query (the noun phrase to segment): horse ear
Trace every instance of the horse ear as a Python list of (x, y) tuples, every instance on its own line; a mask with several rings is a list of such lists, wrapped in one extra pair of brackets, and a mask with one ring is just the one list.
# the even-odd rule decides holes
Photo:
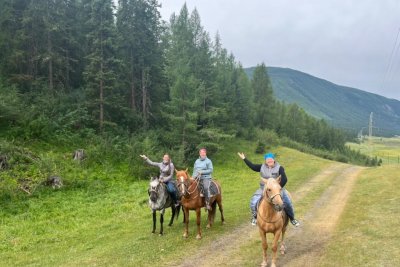
[(176, 175), (178, 172), (176, 168), (175, 171)]
[(281, 175), (279, 175), (276, 179), (276, 180), (280, 185), (281, 179)]
[(269, 179), (261, 178), (264, 184), (267, 184), (268, 180)]
[(185, 172), (188, 172), (188, 168), (187, 169), (186, 167)]

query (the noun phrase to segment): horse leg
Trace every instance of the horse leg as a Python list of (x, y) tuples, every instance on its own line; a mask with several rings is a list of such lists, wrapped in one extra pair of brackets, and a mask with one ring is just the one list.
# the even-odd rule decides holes
[(196, 219), (198, 233), (196, 237), (197, 240), (198, 238), (198, 240), (202, 238), (201, 235), (201, 208), (197, 208), (196, 210), (196, 214), (197, 220)]
[(185, 208), (184, 209), (184, 221), (185, 225), (183, 237), (186, 238), (188, 237), (188, 232), (189, 216), (189, 209)]
[(284, 212), (284, 224), (282, 229), (281, 240), (281, 245), (280, 249), (281, 255), (284, 255), (286, 250), (285, 244), (284, 242), (284, 238), (286, 231), (287, 224), (288, 222), (288, 218), (286, 214)]
[(267, 243), (266, 232), (260, 228), (259, 227), (259, 232), (261, 237), (262, 243), (263, 256), (263, 260), (261, 264), (261, 267), (266, 267), (267, 265), (267, 251), (268, 245)]
[(156, 210), (153, 210), (153, 228), (152, 233), (155, 233), (156, 227)]
[(273, 254), (272, 257), (271, 267), (276, 267), (277, 253), (278, 243), (281, 233), (281, 231), (277, 231), (274, 235), (274, 237), (272, 247)]
[(214, 223), (215, 216), (216, 210), (216, 201), (214, 200), (211, 205), (211, 211), (208, 212), (208, 221), (207, 228), (210, 228)]
[(284, 242), (285, 228), (282, 230), (281, 239), (281, 244), (280, 249), (281, 255), (284, 255), (285, 254), (285, 250), (286, 250)]
[(217, 200), (217, 202), (221, 216), (221, 223), (224, 224), (225, 224), (224, 216), (223, 212), (222, 197), (219, 197)]
[(161, 226), (159, 235), (162, 236), (163, 234), (163, 229), (164, 215), (165, 209), (163, 209), (162, 211), (161, 209), (160, 216), (160, 224)]
[(174, 203), (171, 207), (172, 213), (172, 215), (169, 223), (168, 226), (172, 226), (173, 222), (175, 216), (176, 208), (174, 205)]

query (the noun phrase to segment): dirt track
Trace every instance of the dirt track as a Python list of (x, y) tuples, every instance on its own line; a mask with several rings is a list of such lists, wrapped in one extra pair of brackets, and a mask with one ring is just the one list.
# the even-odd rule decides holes
[[(329, 240), (348, 199), (354, 183), (362, 168), (338, 163), (334, 163), (323, 171), (306, 182), (299, 189), (292, 193), (295, 204), (316, 188), (321, 182), (329, 179), (330, 184), (316, 201), (312, 204), (312, 208), (302, 217), (300, 217), (301, 225), (299, 228), (289, 227), (285, 240), (287, 248), (287, 254), (283, 256), (279, 254), (277, 266), (318, 266), (318, 261), (323, 254), (325, 245)], [(260, 242), (260, 239), (257, 227), (251, 226), (249, 222), (238, 227), (228, 234), (221, 236), (212, 243), (212, 247), (202, 248), (194, 256), (187, 258), (182, 262), (178, 262), (173, 266), (248, 266), (249, 259), (243, 258), (243, 253), (239, 252), (254, 241)], [(261, 261), (261, 245), (259, 249), (260, 260)]]

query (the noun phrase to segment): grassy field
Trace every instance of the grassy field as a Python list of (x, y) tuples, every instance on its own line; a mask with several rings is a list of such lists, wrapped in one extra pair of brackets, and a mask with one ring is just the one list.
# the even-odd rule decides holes
[(400, 223), (400, 199), (399, 195), (400, 187), (399, 183), (400, 179), (400, 169), (396, 166), (384, 166), (382, 167), (366, 169), (359, 178), (345, 210), (341, 217), (340, 222), (332, 239), (326, 250), (325, 255), (318, 266), (400, 266), (399, 246), (400, 234), (400, 228), (398, 227)]
[[(99, 170), (109, 173), (110, 179), (95, 179), (96, 174), (87, 174), (90, 178), (79, 187), (65, 187), (60, 190), (42, 189), (37, 191), (31, 196), (22, 201), (3, 200), (0, 204), (0, 266), (154, 266), (154, 261), (161, 264), (180, 258), (183, 254), (195, 252), (197, 248), (208, 245), (217, 237), (248, 221), (250, 215), (248, 205), (249, 199), (258, 186), (258, 175), (246, 167), (235, 153), (242, 150), (254, 163), (263, 161), (262, 155), (253, 154), (255, 148), (251, 143), (241, 142), (230, 145), (215, 155), (209, 155), (215, 166), (215, 178), (220, 181), (223, 189), (223, 201), (227, 225), (220, 225), (220, 218), (217, 213), (216, 223), (212, 229), (205, 230), (206, 218), (204, 211), (202, 216), (203, 239), (198, 242), (195, 238), (194, 214), (191, 215), (189, 239), (182, 239), (183, 226), (181, 222), (182, 217), (171, 227), (165, 227), (165, 236), (151, 235), (151, 212), (147, 205), (147, 181), (138, 181), (118, 179), (118, 165), (115, 169)], [(288, 190), (294, 190), (303, 182), (329, 164), (331, 162), (286, 148), (279, 147), (274, 149), (281, 164), (286, 167), (289, 179)], [(166, 216), (167, 221), (171, 214), (168, 210)]]
[(383, 164), (394, 164), (400, 165), (400, 138), (387, 138), (373, 137), (372, 140), (365, 139), (362, 143), (358, 144), (354, 143), (347, 144), (353, 149), (358, 150), (362, 153), (371, 156), (376, 156), (382, 160)]
[[(399, 246), (400, 234), (400, 228), (398, 227), (400, 223), (400, 199), (399, 195), (400, 187), (400, 167), (395, 160), (389, 161), (383, 160), (383, 164), (381, 167), (371, 168), (364, 170), (356, 185), (340, 221), (340, 223), (330, 244), (326, 250), (326, 256), (320, 261), (320, 266), (400, 266)], [(400, 138), (374, 138), (371, 143), (366, 142), (360, 145), (356, 144), (351, 144), (352, 148), (357, 148), (374, 156), (389, 155), (400, 155)]]

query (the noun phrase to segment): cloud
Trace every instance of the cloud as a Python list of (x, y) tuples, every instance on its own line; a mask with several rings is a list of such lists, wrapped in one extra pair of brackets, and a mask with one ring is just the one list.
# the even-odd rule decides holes
[[(318, 0), (298, 1), (282, 0), (278, 1), (266, 0), (253, 0), (245, 2), (237, 0), (186, 0), (188, 9), (192, 11), (195, 6), (200, 14), (203, 27), (213, 36), (218, 31), (221, 37), (223, 46), (234, 54), (237, 60), (247, 67), (263, 62), (271, 66), (287, 67), (303, 71), (339, 84), (357, 88), (400, 100), (400, 79), (400, 50), (394, 57), (396, 63), (390, 71), (390, 80), (383, 77), (388, 76), (387, 67), (396, 36), (400, 26), (400, 1), (394, 0), (372, 1), (368, 0), (360, 1), (322, 1)], [(178, 1), (162, 0), (161, 12), (164, 19), (168, 19), (172, 12), (178, 12), (186, 1)]]

